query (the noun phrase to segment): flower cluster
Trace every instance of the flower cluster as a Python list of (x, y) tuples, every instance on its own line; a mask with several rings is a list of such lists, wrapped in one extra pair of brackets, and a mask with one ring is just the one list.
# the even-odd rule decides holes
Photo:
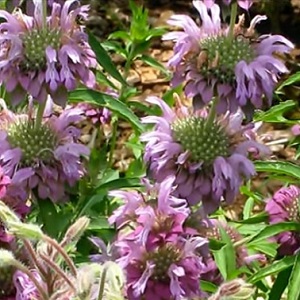
[(178, 104), (174, 112), (162, 99), (154, 97), (148, 97), (147, 102), (158, 105), (162, 109), (163, 115), (159, 117), (150, 116), (143, 118), (143, 122), (156, 124), (154, 131), (144, 134), (141, 139), (147, 143), (144, 158), (149, 165), (151, 176), (160, 183), (167, 176), (172, 175), (176, 176), (175, 183), (176, 187), (175, 194), (188, 200), (190, 206), (201, 202), (206, 213), (211, 213), (218, 208), (222, 197), (229, 203), (233, 201), (238, 192), (243, 179), (249, 179), (255, 172), (254, 165), (248, 158), (248, 152), (267, 153), (267, 149), (252, 139), (252, 135), (247, 133), (251, 126), (241, 126), (243, 116), (239, 113), (226, 115), (216, 118), (212, 123), (205, 110), (199, 111), (193, 111), (182, 105)]
[[(224, 27), (221, 23), (220, 14), (220, 7), (216, 4), (210, 3), (209, 10), (202, 1), (193, 0), (193, 4), (200, 14), (202, 26), (198, 27), (190, 17), (185, 15), (173, 15), (168, 24), (183, 28), (184, 32), (171, 32), (164, 35), (164, 40), (171, 40), (175, 42), (174, 55), (168, 64), (176, 69), (171, 83), (176, 86), (186, 81), (185, 91), (186, 95), (194, 98), (194, 104), (198, 107), (208, 104), (214, 96), (219, 98), (217, 113), (223, 113), (229, 110), (234, 113), (240, 106), (246, 114), (251, 117), (255, 108), (262, 108), (265, 104), (270, 107), (273, 91), (279, 75), (288, 71), (283, 62), (273, 56), (274, 52), (283, 53), (288, 52), (293, 48), (293, 44), (282, 36), (278, 35), (265, 35), (255, 38), (254, 28), (257, 23), (267, 18), (263, 16), (257, 16), (252, 20), (249, 29), (243, 29), (244, 20), (241, 16), (239, 23), (233, 28)], [(239, 1), (240, 5), (246, 1)]]
[[(292, 186), (281, 188), (275, 193), (271, 199), (269, 199), (266, 205), (266, 210), (269, 215), (269, 219), (271, 224), (291, 221), (295, 222), (299, 222), (300, 218), (299, 208), (300, 190), (298, 187), (291, 185)], [(277, 235), (275, 238), (279, 245), (278, 253), (282, 255), (292, 255), (300, 249), (300, 236), (299, 232), (286, 231)]]
[(114, 223), (120, 231), (116, 245), (119, 249), (120, 257), (117, 261), (127, 274), (127, 293), (129, 299), (179, 299), (201, 295), (199, 288), (199, 280), (206, 267), (198, 251), (207, 245), (207, 240), (198, 236), (188, 236), (185, 232), (183, 225), (190, 212), (186, 201), (171, 195), (174, 177), (169, 176), (162, 183), (152, 186), (145, 181), (146, 192), (142, 193), (126, 191), (120, 191), (112, 192), (111, 195), (121, 198), (125, 201), (124, 205), (120, 206), (109, 219), (110, 223)]
[[(248, 10), (252, 5), (254, 1), (254, 0), (225, 0), (221, 1), (226, 5), (229, 5), (234, 3), (231, 3), (237, 1), (238, 5), (242, 8), (246, 10)], [(216, 0), (203, 0), (204, 4), (209, 8), (210, 8), (214, 5), (215, 1)]]
[[(4, 107), (0, 120), (0, 165), (4, 171), (17, 185), (21, 191), (29, 192), (36, 188), (38, 197), (43, 199), (48, 198), (54, 201), (60, 201), (65, 199), (65, 184), (72, 186), (77, 182), (82, 175), (84, 170), (80, 160), (81, 156), (89, 154), (89, 150), (86, 146), (76, 143), (81, 132), (73, 125), (83, 118), (81, 110), (69, 108), (65, 110), (58, 116), (52, 115), (49, 117), (44, 117), (43, 121), (37, 127), (34, 116), (15, 114)], [(50, 114), (46, 108), (45, 115)], [(51, 105), (51, 98), (47, 101)]]
[(67, 0), (62, 6), (58, 3), (54, 2), (52, 6), (52, 14), (48, 17), (43, 15), (43, 1), (36, 1), (34, 13), (33, 17), (25, 15), (18, 11), (13, 14), (4, 11), (0, 11), (0, 16), (7, 21), (0, 24), (0, 80), (4, 83), (6, 88), (12, 95), (13, 104), (17, 104), (23, 100), (27, 92), (36, 100), (41, 103), (45, 102), (48, 94), (51, 95), (56, 103), (64, 106), (67, 98), (67, 91), (75, 89), (79, 80), (89, 87), (94, 87), (95, 83), (95, 77), (90, 68), (95, 68), (97, 64), (94, 53), (87, 42), (87, 36), (83, 29), (76, 21), (77, 16), (86, 16), (88, 6), (83, 6), (70, 10), (70, 6), (77, 1), (74, 0)]

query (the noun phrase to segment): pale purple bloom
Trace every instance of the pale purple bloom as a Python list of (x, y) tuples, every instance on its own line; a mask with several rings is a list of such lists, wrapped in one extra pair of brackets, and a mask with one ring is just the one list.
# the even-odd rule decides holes
[(191, 238), (186, 240), (178, 236), (177, 240), (171, 243), (167, 242), (155, 245), (149, 249), (134, 241), (129, 240), (121, 245), (127, 249), (125, 253), (129, 258), (126, 263), (121, 265), (125, 268), (127, 276), (127, 297), (132, 300), (143, 299), (156, 299), (160, 300), (169, 299), (182, 299), (186, 297), (200, 296), (202, 294), (199, 288), (199, 281), (204, 270), (205, 266), (202, 261), (202, 257), (197, 254), (197, 250), (207, 243), (207, 240), (197, 237)]
[(291, 131), (294, 136), (299, 136), (300, 134), (300, 125), (298, 124), (296, 124), (291, 127)]
[[(24, 273), (20, 271), (16, 271), (14, 275), (14, 284), (16, 288), (16, 300), (26, 300), (39, 299), (39, 293), (35, 286), (28, 276)], [(42, 279), (37, 271), (33, 270), (32, 269), (32, 274), (45, 289), (47, 289), (46, 285), (42, 280)]]
[[(248, 10), (252, 5), (254, 1), (255, 0), (237, 0), (238, 5), (242, 8), (246, 10)], [(209, 8), (210, 8), (214, 5), (216, 1), (214, 0), (203, 0), (204, 4)], [(225, 5), (229, 5), (236, 0), (222, 0), (222, 1)], [(197, 0), (200, 1), (202, 0)]]
[(92, 123), (97, 126), (109, 123), (111, 118), (111, 111), (104, 107), (97, 107), (94, 105), (85, 102), (81, 102), (73, 106), (82, 110), (87, 120), (91, 120)]
[(195, 107), (202, 107), (209, 103), (215, 95), (219, 97), (217, 108), (218, 113), (223, 113), (229, 110), (234, 113), (240, 106), (247, 115), (251, 116), (255, 108), (261, 108), (265, 105), (270, 106), (274, 89), (280, 74), (288, 72), (284, 62), (274, 56), (274, 52), (283, 53), (289, 52), (293, 48), (293, 44), (281, 35), (263, 35), (254, 40), (254, 28), (257, 23), (267, 18), (263, 16), (257, 16), (251, 21), (250, 28), (246, 29), (242, 28), (243, 19), (235, 26), (233, 39), (229, 40), (229, 28), (222, 26), (220, 18), (220, 7), (214, 3), (208, 9), (202, 1), (192, 1), (199, 13), (202, 23), (201, 28), (187, 15), (173, 15), (169, 21), (171, 25), (183, 28), (183, 31), (168, 32), (162, 39), (175, 41), (174, 54), (168, 64), (175, 69), (172, 85), (177, 86), (185, 81), (185, 95), (193, 98)]
[[(87, 35), (83, 30), (82, 26), (78, 25), (76, 19), (79, 16), (86, 16), (88, 8), (85, 5), (72, 10), (72, 4), (78, 2), (74, 0), (66, 0), (62, 6), (57, 3), (53, 3), (51, 16), (47, 17), (47, 28), (44, 28), (42, 12), (42, 8), (38, 6), (35, 8), (33, 17), (25, 15), (19, 11), (14, 14), (11, 14), (5, 11), (0, 11), (0, 16), (7, 21), (0, 24), (0, 80), (4, 83), (6, 88), (12, 95), (12, 100), (13, 104), (17, 104), (22, 101), (27, 91), (37, 102), (45, 102), (49, 93), (57, 104), (64, 106), (67, 99), (67, 91), (73, 90), (78, 86), (78, 81), (82, 81), (88, 88), (93, 88), (95, 84), (95, 77), (93, 73), (90, 69), (95, 68), (97, 64), (94, 52), (91, 49), (87, 40)], [(42, 1), (38, 3), (41, 5)]]
[(150, 116), (143, 118), (143, 123), (156, 124), (154, 130), (142, 135), (141, 140), (147, 143), (145, 150), (144, 159), (149, 165), (150, 174), (156, 181), (161, 182), (168, 176), (172, 175), (176, 177), (175, 182), (176, 188), (174, 195), (188, 200), (190, 205), (198, 204), (201, 200), (205, 213), (211, 213), (219, 207), (221, 198), (230, 203), (234, 200), (244, 179), (249, 179), (256, 172), (253, 164), (248, 158), (249, 150), (257, 149), (258, 153), (268, 152), (267, 148), (251, 139), (251, 135), (246, 133), (251, 129), (251, 125), (245, 126), (241, 125), (243, 118), (241, 113), (220, 117), (207, 127), (207, 113), (203, 111), (189, 112), (185, 106), (177, 107), (177, 111), (173, 111), (164, 101), (156, 97), (149, 97), (146, 102), (158, 105), (162, 110), (163, 116)]
[(115, 245), (120, 253), (117, 261), (121, 267), (125, 269), (127, 277), (127, 295), (129, 299), (177, 299), (201, 295), (199, 284), (200, 277), (204, 270), (205, 266), (202, 262), (202, 256), (198, 252), (201, 248), (207, 246), (207, 240), (198, 236), (190, 237), (183, 226), (190, 212), (186, 200), (177, 198), (172, 195), (175, 176), (169, 176), (159, 184), (152, 185), (144, 179), (145, 191), (141, 192), (119, 191), (111, 194), (122, 198), (127, 202), (118, 209), (116, 213), (109, 219), (110, 223), (115, 223), (120, 231)]
[[(269, 199), (266, 206), (266, 210), (269, 215), (269, 219), (271, 224), (276, 224), (278, 223), (291, 221), (294, 222), (299, 222), (300, 220), (299, 208), (300, 190), (297, 186), (292, 185), (288, 187), (283, 187), (276, 192), (271, 199)], [(276, 240), (280, 245), (278, 249), (279, 254), (284, 255), (292, 255), (299, 250), (300, 246), (300, 233), (298, 232), (286, 231), (279, 234), (275, 237)]]
[(29, 192), (36, 189), (39, 198), (49, 198), (54, 201), (61, 201), (65, 199), (65, 191), (66, 185), (72, 186), (79, 180), (84, 173), (84, 169), (80, 157), (89, 155), (89, 149), (85, 146), (78, 143), (80, 132), (73, 124), (83, 119), (82, 110), (69, 108), (65, 110), (58, 116), (53, 115), (44, 119), (41, 125), (36, 127), (34, 122), (29, 116), (23, 115), (15, 115), (6, 109), (6, 113), (0, 116), (0, 125), (2, 119), (6, 120), (0, 128), (0, 164), (7, 175), (12, 177), (23, 191)]

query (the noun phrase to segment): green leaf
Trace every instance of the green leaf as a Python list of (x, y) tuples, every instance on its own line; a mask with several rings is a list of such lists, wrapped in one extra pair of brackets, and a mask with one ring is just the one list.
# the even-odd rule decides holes
[(257, 121), (262, 121), (272, 123), (283, 123), (294, 124), (294, 121), (289, 120), (284, 117), (284, 114), (289, 111), (295, 108), (296, 106), (296, 102), (292, 100), (289, 100), (274, 106), (267, 111), (265, 112), (259, 112), (254, 116), (254, 120)]
[(280, 300), (283, 298), (281, 297), (288, 283), (289, 278), (291, 273), (292, 267), (290, 267), (280, 272), (276, 277), (276, 279), (268, 296), (268, 300)]
[(219, 250), (227, 244), (223, 242), (222, 241), (213, 239), (209, 239), (209, 249), (213, 251), (215, 251)]
[(265, 254), (271, 257), (275, 257), (277, 253), (277, 249), (278, 245), (276, 243), (272, 243), (267, 241), (260, 241), (257, 243), (253, 243), (249, 246), (250, 245), (247, 245), (249, 249), (253, 249), (256, 252), (260, 252)]
[(289, 162), (281, 161), (255, 161), (254, 163), (257, 172), (261, 172), (274, 173), (278, 175), (285, 175), (299, 179), (300, 179), (300, 166), (297, 165)]
[(106, 190), (106, 191), (118, 189), (122, 188), (126, 188), (141, 187), (141, 183), (140, 178), (118, 178), (120, 179), (113, 180), (103, 184), (97, 187), (97, 191), (101, 191)]
[(292, 75), (279, 86), (276, 91), (277, 93), (281, 91), (282, 89), (283, 88), (290, 85), (300, 82), (300, 72), (298, 72)]
[(280, 272), (288, 268), (294, 264), (295, 258), (294, 256), (288, 256), (278, 261), (276, 261), (269, 265), (261, 269), (255, 273), (255, 274), (248, 278), (248, 282), (253, 284), (254, 283), (263, 279), (268, 276), (279, 273)]
[(213, 255), (218, 268), (223, 276), (224, 280), (231, 279), (231, 277), (236, 269), (236, 262), (235, 251), (230, 237), (226, 232), (222, 226), (219, 226), (219, 230), (221, 235), (221, 242), (225, 243), (227, 244), (220, 249), (221, 250), (215, 250), (217, 251), (212, 250)]
[(152, 67), (157, 69), (163, 73), (167, 78), (170, 78), (171, 74), (170, 71), (165, 68), (162, 64), (152, 57), (144, 54), (145, 55), (141, 55), (140, 59), (145, 63)]
[(299, 300), (300, 298), (300, 286), (299, 288), (300, 280), (300, 253), (298, 253), (295, 258), (295, 261), (290, 278), (289, 277), (288, 288), (288, 292), (287, 299)]
[(94, 105), (106, 107), (131, 123), (134, 127), (140, 131), (143, 131), (143, 126), (139, 119), (124, 103), (117, 99), (109, 95), (90, 89), (83, 88), (75, 90), (69, 93), (69, 102), (85, 102), (90, 103)]
[(284, 223), (280, 223), (269, 225), (267, 226), (255, 235), (249, 240), (249, 245), (251, 242), (255, 242), (261, 241), (285, 231), (300, 231), (300, 223), (294, 222), (282, 222)]
[(201, 290), (207, 292), (211, 293), (215, 293), (216, 292), (218, 287), (212, 283), (210, 282), (201, 280), (200, 283)]
[(104, 70), (123, 85), (127, 85), (127, 83), (117, 69), (115, 65), (106, 51), (99, 42), (94, 35), (89, 32), (88, 35), (89, 39), (89, 43), (94, 52), (95, 52), (98, 63), (102, 66)]
[(250, 218), (255, 202), (254, 198), (250, 197), (246, 202), (243, 210), (243, 219), (245, 220)]
[(92, 218), (91, 221), (90, 226), (89, 224), (88, 230), (98, 231), (102, 231), (104, 229), (110, 229), (111, 227), (108, 221), (107, 217), (103, 216), (97, 216), (97, 218)]
[(130, 40), (131, 38), (129, 33), (125, 31), (118, 31), (111, 33), (108, 38), (109, 39), (120, 39), (124, 41)]

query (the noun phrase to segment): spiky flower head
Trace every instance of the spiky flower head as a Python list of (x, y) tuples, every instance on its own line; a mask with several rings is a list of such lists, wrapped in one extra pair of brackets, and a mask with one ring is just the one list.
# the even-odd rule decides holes
[[(269, 220), (271, 224), (273, 224), (290, 221), (295, 222), (300, 222), (299, 204), (300, 194), (300, 189), (296, 186), (292, 185), (288, 187), (284, 187), (280, 189), (274, 194), (272, 198), (267, 201), (266, 210), (269, 215)], [(286, 231), (279, 234), (275, 237), (276, 240), (280, 245), (278, 249), (279, 254), (284, 255), (293, 255), (300, 247), (300, 236), (299, 232)]]
[(48, 198), (54, 201), (60, 201), (65, 199), (65, 185), (74, 185), (80, 178), (83, 174), (84, 170), (81, 160), (81, 156), (85, 155), (89, 155), (89, 149), (85, 146), (77, 143), (80, 133), (74, 124), (83, 118), (81, 109), (66, 109), (58, 116), (53, 115), (49, 117), (45, 117), (40, 125), (36, 126), (35, 117), (28, 115), (17, 115), (5, 108), (2, 115), (3, 125), (0, 129), (0, 164), (7, 174), (12, 177), (19, 171), (18, 181), (19, 187), (28, 192), (36, 189), (38, 197), (43, 199)]
[(176, 69), (172, 81), (174, 87), (186, 81), (185, 92), (188, 97), (193, 97), (195, 106), (202, 107), (211, 101), (214, 95), (220, 98), (217, 108), (218, 113), (223, 113), (229, 110), (234, 113), (240, 106), (246, 114), (251, 116), (255, 108), (260, 108), (271, 103), (273, 91), (279, 75), (288, 71), (283, 62), (273, 56), (274, 52), (283, 53), (290, 51), (293, 47), (292, 43), (280, 35), (263, 35), (255, 38), (254, 28), (257, 23), (267, 18), (263, 16), (257, 16), (252, 20), (249, 29), (243, 29), (244, 20), (242, 16), (231, 35), (229, 28), (221, 25), (219, 5), (212, 4), (209, 10), (202, 1), (194, 0), (193, 4), (200, 14), (202, 26), (198, 27), (190, 17), (185, 15), (173, 15), (168, 24), (183, 28), (183, 32), (178, 31), (167, 33), (162, 39), (175, 41), (174, 54), (168, 64)]
[(7, 91), (11, 93), (13, 104), (17, 104), (24, 99), (26, 92), (39, 102), (45, 102), (48, 94), (52, 96), (55, 102), (60, 105), (64, 106), (67, 98), (67, 91), (75, 89), (79, 80), (89, 87), (93, 87), (95, 83), (95, 77), (93, 73), (90, 69), (96, 67), (96, 62), (95, 55), (91, 49), (87, 41), (87, 36), (82, 27), (76, 23), (76, 18), (81, 15), (85, 16), (88, 8), (87, 6), (82, 6), (75, 9), (70, 9), (71, 4), (78, 2), (75, 0), (67, 0), (62, 6), (57, 3), (53, 3), (52, 8), (52, 14), (48, 17), (43, 15), (42, 1), (36, 1), (35, 5), (34, 16), (32, 17), (25, 15), (18, 11), (13, 14), (4, 11), (0, 11), (0, 16), (7, 21), (0, 24), (0, 79), (5, 85)]
[(207, 240), (198, 236), (186, 240), (186, 233), (183, 224), (189, 214), (186, 201), (172, 196), (174, 176), (169, 176), (160, 184), (150, 185), (148, 181), (144, 181), (146, 190), (142, 193), (126, 191), (115, 191), (111, 195), (124, 199), (126, 203), (118, 208), (108, 221), (116, 224), (119, 231), (118, 238), (115, 244), (119, 252), (119, 257), (117, 261), (127, 274), (127, 292), (129, 299), (180, 299), (184, 296), (188, 297), (200, 295), (199, 280), (205, 266), (202, 262), (202, 257), (197, 251), (207, 244)]
[(206, 111), (193, 111), (182, 105), (178, 104), (175, 112), (161, 99), (154, 97), (148, 97), (147, 102), (158, 105), (162, 109), (163, 115), (159, 117), (155, 116), (149, 116), (144, 118), (142, 122), (156, 124), (154, 130), (141, 136), (141, 140), (147, 143), (144, 158), (149, 165), (150, 175), (159, 182), (169, 175), (175, 175), (175, 195), (188, 200), (189, 204), (193, 205), (202, 202), (205, 213), (211, 213), (219, 207), (221, 198), (230, 203), (238, 193), (244, 178), (249, 179), (255, 172), (254, 165), (248, 158), (248, 152), (256, 149), (258, 153), (268, 152), (266, 148), (251, 139), (251, 135), (246, 133), (251, 129), (251, 125), (245, 126), (241, 125), (243, 118), (241, 113), (219, 117), (211, 123)]

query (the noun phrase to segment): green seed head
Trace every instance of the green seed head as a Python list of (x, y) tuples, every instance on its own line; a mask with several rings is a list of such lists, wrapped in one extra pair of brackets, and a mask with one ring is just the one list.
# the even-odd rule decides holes
[(235, 75), (234, 70), (237, 63), (243, 60), (249, 62), (253, 60), (255, 56), (255, 54), (250, 44), (249, 40), (241, 36), (236, 37), (231, 41), (225, 36), (217, 36), (208, 38), (201, 42), (201, 47), (206, 55), (206, 61), (201, 62), (201, 63), (198, 67), (201, 74), (205, 77), (209, 79), (213, 78), (217, 78), (219, 82), (231, 84), (235, 82)]
[(215, 159), (219, 156), (226, 157), (229, 155), (229, 139), (223, 129), (218, 123), (214, 123), (207, 128), (206, 126), (206, 120), (199, 117), (194, 116), (181, 119), (177, 119), (172, 125), (173, 136), (176, 141), (183, 147), (184, 151), (189, 151), (190, 155), (190, 160), (193, 162), (202, 162), (206, 165), (211, 165)]
[(61, 44), (61, 32), (58, 30), (54, 30), (42, 29), (40, 30), (34, 30), (23, 36), (22, 42), (23, 40), (24, 54), (25, 58), (22, 63), (20, 67), (25, 71), (36, 71), (43, 70), (46, 66), (47, 61), (46, 56), (46, 48), (49, 46), (56, 50), (60, 48)]
[(8, 139), (12, 147), (17, 147), (21, 149), (22, 153), (21, 164), (25, 167), (34, 165), (38, 162), (43, 162), (47, 164), (51, 164), (54, 159), (53, 152), (58, 145), (58, 140), (56, 135), (50, 127), (46, 124), (42, 124), (37, 127), (34, 122), (29, 120), (30, 121), (21, 121), (18, 123), (11, 125), (8, 130)]

